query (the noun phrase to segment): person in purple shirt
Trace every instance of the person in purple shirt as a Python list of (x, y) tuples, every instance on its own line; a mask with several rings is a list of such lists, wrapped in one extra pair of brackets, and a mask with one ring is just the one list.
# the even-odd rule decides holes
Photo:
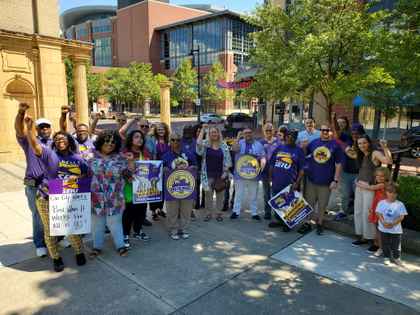
[[(54, 134), (52, 147), (50, 148), (41, 145), (36, 139), (33, 128), (33, 121), (31, 117), (27, 116), (24, 121), (27, 129), (27, 139), (35, 155), (39, 157), (44, 166), (44, 173), (43, 180), (38, 189), (36, 200), (37, 208), (43, 224), (44, 230), (44, 238), (50, 255), (53, 260), (54, 271), (61, 272), (64, 268), (64, 264), (58, 250), (56, 238), (50, 235), (49, 219), (48, 180), (54, 179), (75, 180), (87, 175), (88, 171), (88, 167), (86, 163), (76, 152), (77, 148), (73, 138), (69, 133), (58, 132)], [(80, 266), (85, 264), (86, 262), (82, 247), (82, 241), (80, 235), (69, 235), (67, 237), (76, 253), (76, 263)]]
[[(92, 136), (92, 131), (89, 126), (83, 123), (75, 124), (76, 134), (74, 138), (76, 142), (77, 146), (77, 151), (83, 158), (87, 160), (93, 157), (93, 153), (95, 149), (94, 144), (91, 138)], [(61, 114), (59, 123), (61, 131), (67, 133), (67, 115), (70, 111), (70, 106), (61, 106)]]
[[(269, 177), (272, 183), (272, 197), (291, 184), (293, 190), (297, 190), (304, 173), (303, 169), (305, 160), (304, 152), (300, 147), (295, 144), (298, 136), (298, 131), (293, 130), (286, 133), (286, 139), (285, 137), (286, 144), (278, 146), (273, 152), (268, 164), (269, 172)], [(282, 226), (285, 232), (289, 231), (289, 228), (281, 222), (279, 217), (276, 218), (279, 220), (270, 222), (269, 227), (277, 227)]]
[[(263, 127), (264, 138), (261, 139), (260, 142), (263, 146), (265, 151), (266, 156), (266, 160), (268, 161), (270, 160), (274, 150), (280, 145), (279, 139), (276, 137), (274, 137), (274, 128), (272, 123), (266, 123)], [(271, 185), (270, 181), (268, 177), (268, 165), (266, 165), (261, 174), (262, 184), (263, 182), (264, 198), (264, 219), (271, 220), (271, 208), (268, 203), (271, 198), (272, 193)]]
[[(26, 158), (26, 168), (24, 181), (25, 189), (25, 194), (27, 198), (29, 208), (32, 213), (32, 218), (33, 240), (36, 250), (37, 257), (46, 257), (47, 251), (44, 239), (44, 234), (42, 222), (36, 207), (35, 197), (36, 197), (37, 188), (41, 182), (44, 172), (44, 167), (42, 163), (32, 150), (26, 138), (27, 132), (24, 125), (24, 118), (26, 113), (29, 108), (29, 105), (25, 103), (21, 103), (15, 120), (15, 129), (17, 141), (23, 150)], [(37, 134), (37, 140), (41, 145), (50, 146), (52, 142), (51, 137), (51, 123), (47, 120), (42, 118), (37, 120), (36, 124)]]
[[(337, 188), (340, 177), (343, 152), (340, 146), (335, 140), (330, 138), (330, 127), (325, 124), (321, 126), (321, 137), (310, 142), (306, 149), (307, 164), (305, 170), (307, 176), (307, 180), (305, 190), (305, 198), (315, 211), (316, 203), (318, 206), (318, 215), (316, 219), (317, 227), (317, 235), (323, 235), (323, 217), (327, 207), (331, 191)], [(311, 225), (307, 222), (301, 226), (298, 232), (302, 233), (306, 233), (311, 230)]]
[[(186, 227), (188, 226), (190, 220), (192, 208), (194, 200), (174, 200), (172, 201), (166, 201), (167, 217), (167, 225), (169, 230), (170, 236), (173, 240), (186, 239), (190, 236), (186, 231)], [(183, 169), (191, 167), (197, 168), (196, 156), (187, 151), (182, 150), (181, 141), (181, 136), (173, 132), (170, 136), (170, 150), (163, 155), (162, 160), (163, 160), (164, 174), (165, 174), (170, 170), (179, 169)]]

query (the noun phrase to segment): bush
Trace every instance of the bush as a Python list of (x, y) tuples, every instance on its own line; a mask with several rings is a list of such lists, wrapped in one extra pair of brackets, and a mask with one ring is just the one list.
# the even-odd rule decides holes
[(399, 194), (398, 199), (404, 203), (407, 209), (408, 215), (403, 222), (404, 227), (418, 231), (420, 231), (420, 178), (413, 176), (400, 176), (398, 180), (399, 186)]

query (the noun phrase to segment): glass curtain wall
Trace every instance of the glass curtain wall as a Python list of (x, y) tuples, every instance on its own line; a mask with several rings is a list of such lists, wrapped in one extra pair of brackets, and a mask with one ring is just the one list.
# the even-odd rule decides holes
[(94, 65), (97, 66), (112, 66), (112, 54), (111, 41), (111, 37), (105, 37), (103, 38), (99, 38), (94, 40), (95, 47), (94, 50)]
[(94, 20), (92, 22), (92, 32), (95, 33), (103, 33), (110, 32), (112, 31), (111, 20), (108, 18), (104, 19)]
[(227, 34), (227, 42), (228, 50), (233, 51), (234, 55), (234, 61), (235, 65), (239, 66), (247, 63), (250, 49), (252, 48), (253, 42), (250, 36), (251, 33), (255, 32), (255, 28), (249, 24), (242, 21), (238, 19), (229, 18), (227, 22), (228, 33)]
[(87, 25), (85, 24), (80, 24), (75, 26), (76, 39), (78, 40), (84, 37), (88, 36), (88, 32)]

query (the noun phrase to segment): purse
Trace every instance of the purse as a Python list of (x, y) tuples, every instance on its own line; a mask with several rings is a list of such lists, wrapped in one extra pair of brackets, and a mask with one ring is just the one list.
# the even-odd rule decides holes
[(213, 181), (212, 187), (216, 192), (220, 192), (225, 190), (227, 186), (227, 184), (226, 179), (223, 179), (219, 177)]

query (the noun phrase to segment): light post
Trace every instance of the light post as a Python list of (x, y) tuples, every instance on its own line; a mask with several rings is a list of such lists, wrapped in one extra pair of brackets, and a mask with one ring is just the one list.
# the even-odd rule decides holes
[(190, 54), (192, 57), (193, 61), (193, 65), (194, 67), (195, 53), (197, 53), (197, 88), (198, 88), (197, 92), (197, 96), (196, 105), (198, 108), (198, 115), (197, 119), (199, 124), (201, 121), (201, 86), (200, 67), (200, 48), (199, 45), (197, 49), (191, 49), (191, 53)]

